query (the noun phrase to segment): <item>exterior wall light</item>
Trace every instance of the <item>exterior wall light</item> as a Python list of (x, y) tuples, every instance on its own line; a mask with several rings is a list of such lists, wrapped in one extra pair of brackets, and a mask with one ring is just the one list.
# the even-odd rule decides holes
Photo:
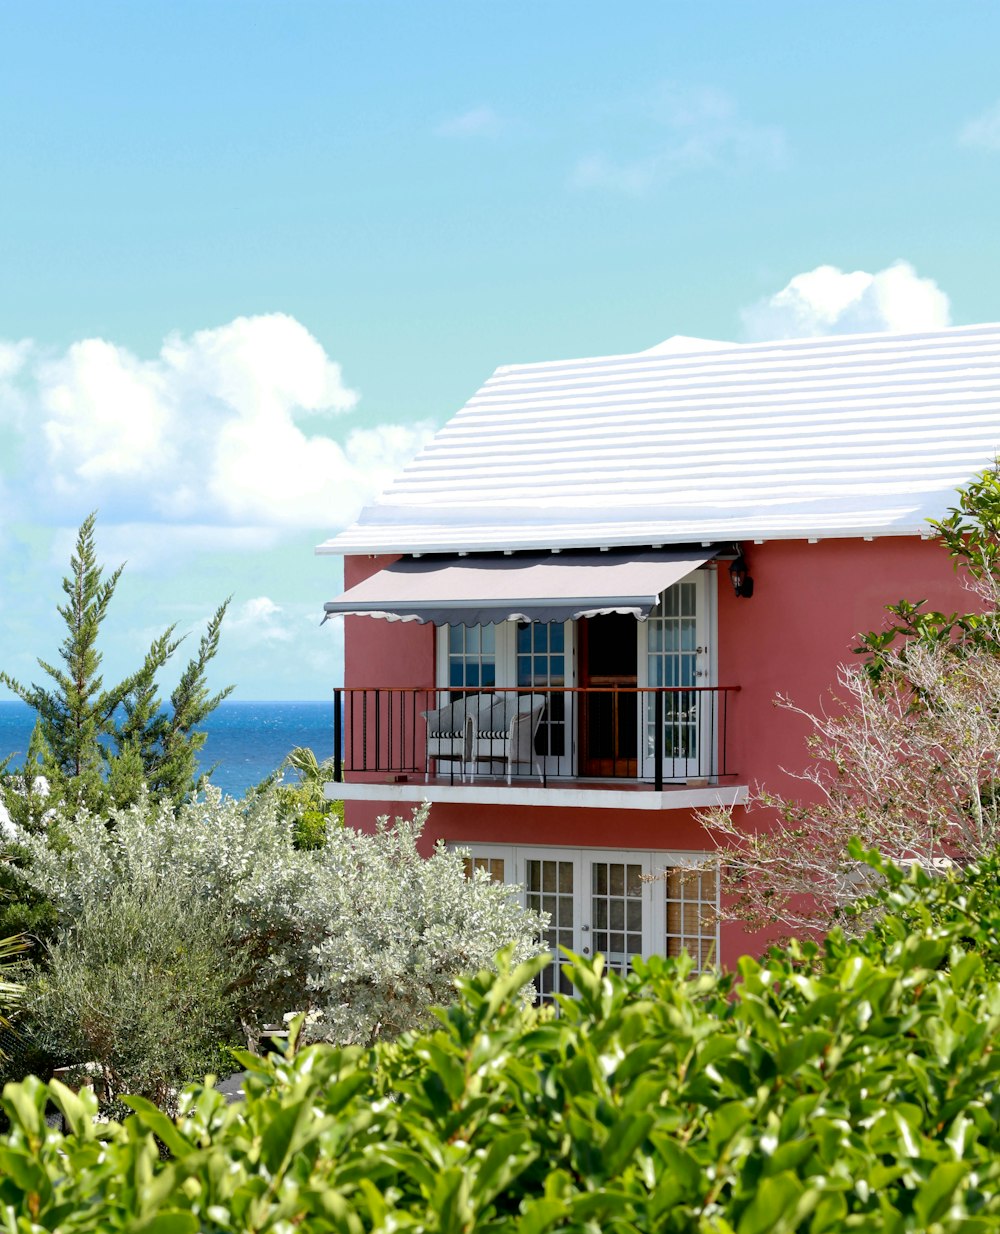
[(749, 598), (753, 595), (754, 581), (748, 572), (745, 560), (741, 550), (729, 566), (729, 574), (737, 597)]

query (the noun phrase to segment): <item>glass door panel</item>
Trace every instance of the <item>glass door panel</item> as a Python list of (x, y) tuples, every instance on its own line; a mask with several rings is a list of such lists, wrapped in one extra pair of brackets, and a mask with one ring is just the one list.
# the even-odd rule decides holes
[(646, 949), (644, 937), (644, 886), (641, 880), (643, 868), (639, 863), (593, 860), (591, 865), (591, 935), (593, 952), (604, 954), (608, 971), (627, 972), (633, 957), (642, 955)]
[(563, 689), (568, 683), (567, 674), (572, 652), (567, 635), (567, 623), (519, 623), (516, 635), (516, 684), (521, 689), (535, 689), (546, 697), (546, 704), (535, 739), (535, 752), (547, 773), (569, 775), (572, 770), (569, 737), (572, 722), (570, 698)]
[[(708, 774), (710, 767), (711, 731), (709, 693), (703, 694), (696, 687), (708, 685), (707, 654), (703, 632), (704, 621), (703, 584), (700, 579), (690, 579), (669, 588), (652, 611), (646, 625), (645, 684), (650, 687), (668, 687), (662, 696), (662, 756), (664, 781), (677, 781)], [(654, 775), (655, 729), (655, 696), (646, 694), (642, 773), (649, 779)]]
[(685, 950), (692, 956), (699, 971), (717, 959), (719, 881), (717, 868), (694, 868), (676, 866), (664, 872), (666, 919), (666, 955), (675, 957)]
[(565, 957), (560, 953), (560, 947), (577, 950), (577, 925), (575, 893), (578, 880), (575, 860), (532, 858), (525, 862), (524, 894), (526, 907), (549, 914), (549, 925), (545, 933), (545, 941), (552, 953), (552, 962), (536, 979), (540, 1001), (547, 1001), (554, 992), (572, 994), (572, 986), (560, 970), (560, 966)]
[(448, 627), (448, 658), (447, 685), (453, 689), (492, 689), (496, 683), (496, 629), (495, 625), (477, 626), (456, 625)]

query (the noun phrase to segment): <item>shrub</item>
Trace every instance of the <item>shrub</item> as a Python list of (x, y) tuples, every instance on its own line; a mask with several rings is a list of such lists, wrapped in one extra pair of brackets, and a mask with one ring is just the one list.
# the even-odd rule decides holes
[[(157, 908), (157, 896), (201, 930), (197, 947), (216, 954), (222, 974), (237, 960), (246, 968), (235, 989), (236, 1009), (251, 1045), (266, 1027), (290, 1011), (308, 1011), (313, 1038), (365, 1044), (429, 1022), (429, 1008), (452, 997), (454, 977), (486, 966), (502, 946), (513, 943), (520, 959), (536, 952), (541, 920), (518, 905), (508, 889), (480, 875), (466, 880), (462, 855), (440, 848), (425, 860), (416, 848), (427, 811), (365, 836), (345, 828), (331, 828), (321, 849), (297, 849), (295, 820), (284, 816), (277, 790), (271, 788), (236, 802), (209, 788), (205, 800), (178, 807), (143, 797), (133, 806), (104, 816), (83, 812), (59, 822), (45, 834), (22, 837), (31, 859), (19, 875), (55, 905), (61, 929), (60, 942), (50, 955), (68, 970), (101, 963), (101, 946), (85, 947), (84, 922), (97, 940), (103, 914), (114, 904), (129, 908), (137, 958), (142, 954), (142, 904), (149, 902), (150, 923), (174, 910)], [(160, 970), (137, 961), (137, 979), (158, 988)], [(195, 938), (169, 933), (193, 964)], [(67, 1032), (72, 1017), (59, 1021)]]
[[(913, 907), (912, 929), (884, 923), (885, 934), (852, 939), (836, 932), (826, 941), (741, 964), (741, 982), (709, 974), (692, 979), (687, 961), (652, 960), (624, 979), (603, 974), (600, 959), (571, 962), (578, 998), (564, 1001), (557, 1020), (521, 1007), (517, 991), (544, 959), (462, 980), (460, 999), (440, 1015), (438, 1030), (371, 1049), (312, 1046), (284, 1058), (242, 1060), (249, 1069), (246, 1102), (228, 1107), (212, 1087), (191, 1088), (175, 1123), (142, 1099), (125, 1126), (93, 1126), (93, 1100), (32, 1081), (4, 1090), (13, 1133), (0, 1147), (0, 1210), (37, 1228), (175, 1232), (316, 1231), (580, 1231), (751, 1234), (806, 1232), (985, 1234), (1000, 1227), (1000, 991), (977, 952), (984, 939), (969, 903), (968, 878), (935, 883), (934, 921), (920, 923), (921, 878), (913, 874), (892, 892)], [(64, 1111), (71, 1135), (45, 1131), (41, 1112), (50, 1098)], [(171, 1161), (159, 1161), (158, 1142), (170, 1149)]]
[(227, 907), (225, 901), (193, 900), (172, 883), (155, 879), (126, 881), (100, 897), (87, 897), (48, 948), (45, 968), (37, 968), (27, 991), (26, 1010), (32, 1043), (69, 1064), (90, 1064), (88, 1073), (102, 1095), (102, 1111), (122, 1113), (119, 1098), (124, 1093), (144, 1095), (164, 1108), (174, 1108), (176, 1093), (185, 1083), (220, 1067), (220, 1044), (235, 1046), (241, 1043), (237, 992), (250, 967), (238, 950), (225, 947)]

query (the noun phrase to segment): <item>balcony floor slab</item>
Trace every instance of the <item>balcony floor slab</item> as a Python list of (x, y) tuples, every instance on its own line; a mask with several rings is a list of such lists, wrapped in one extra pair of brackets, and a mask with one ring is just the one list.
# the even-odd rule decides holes
[(421, 776), (407, 781), (328, 782), (323, 789), (327, 799), (333, 800), (422, 803), (426, 802), (470, 803), (546, 807), (656, 811), (700, 809), (744, 804), (748, 795), (748, 785), (710, 786), (691, 787), (685, 784), (666, 786), (660, 791), (641, 783), (578, 781), (561, 780), (556, 786), (521, 780), (508, 785), (505, 780), (480, 778), (473, 782), (460, 783), (441, 778), (424, 783)]

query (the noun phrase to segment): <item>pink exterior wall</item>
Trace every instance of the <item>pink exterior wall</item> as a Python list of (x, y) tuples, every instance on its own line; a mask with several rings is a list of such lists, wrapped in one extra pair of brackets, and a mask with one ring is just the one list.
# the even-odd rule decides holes
[[(756, 585), (750, 600), (735, 598), (724, 564), (718, 570), (718, 684), (742, 687), (730, 702), (726, 761), (740, 783), (794, 792), (799, 790), (780, 769), (804, 767), (806, 723), (772, 704), (779, 692), (810, 709), (829, 697), (839, 663), (851, 662), (857, 634), (883, 625), (886, 605), (902, 599), (926, 599), (932, 607), (948, 611), (974, 607), (943, 549), (931, 540), (886, 537), (869, 543), (860, 540), (790, 541), (745, 546), (747, 563)], [(436, 840), (701, 851), (711, 846), (691, 812), (439, 804), (433, 806), (424, 842), (428, 852)], [(345, 682), (350, 686), (432, 687), (436, 676), (433, 627), (365, 618), (347, 618)], [(377, 816), (401, 812), (391, 803), (347, 802), (347, 822), (354, 827), (370, 828)], [(345, 563), (347, 587), (387, 565), (392, 558), (353, 558)], [(727, 962), (747, 949), (747, 938), (737, 925), (723, 927), (722, 956)], [(747, 825), (760, 826), (765, 817), (755, 813)]]
[[(432, 688), (435, 684), (434, 627), (414, 622), (394, 622), (366, 617), (346, 617), (345, 622), (345, 685), (349, 687), (385, 686), (421, 688)], [(352, 587), (398, 560), (398, 556), (349, 557), (344, 560), (345, 589)]]
[(860, 633), (885, 625), (885, 606), (903, 599), (927, 599), (931, 607), (947, 611), (974, 608), (973, 599), (956, 575), (950, 558), (936, 542), (917, 538), (887, 537), (869, 542), (858, 540), (826, 540), (812, 546), (804, 541), (770, 542), (762, 546), (745, 545), (748, 565), (756, 586), (752, 599), (737, 599), (720, 569), (718, 653), (719, 683), (742, 686), (730, 713), (730, 766), (739, 772), (741, 782), (795, 791), (780, 766), (797, 769), (807, 762), (803, 741), (808, 727), (800, 719), (772, 705), (776, 694), (788, 695), (796, 704), (813, 709), (830, 696), (838, 665), (855, 660), (852, 650)]

